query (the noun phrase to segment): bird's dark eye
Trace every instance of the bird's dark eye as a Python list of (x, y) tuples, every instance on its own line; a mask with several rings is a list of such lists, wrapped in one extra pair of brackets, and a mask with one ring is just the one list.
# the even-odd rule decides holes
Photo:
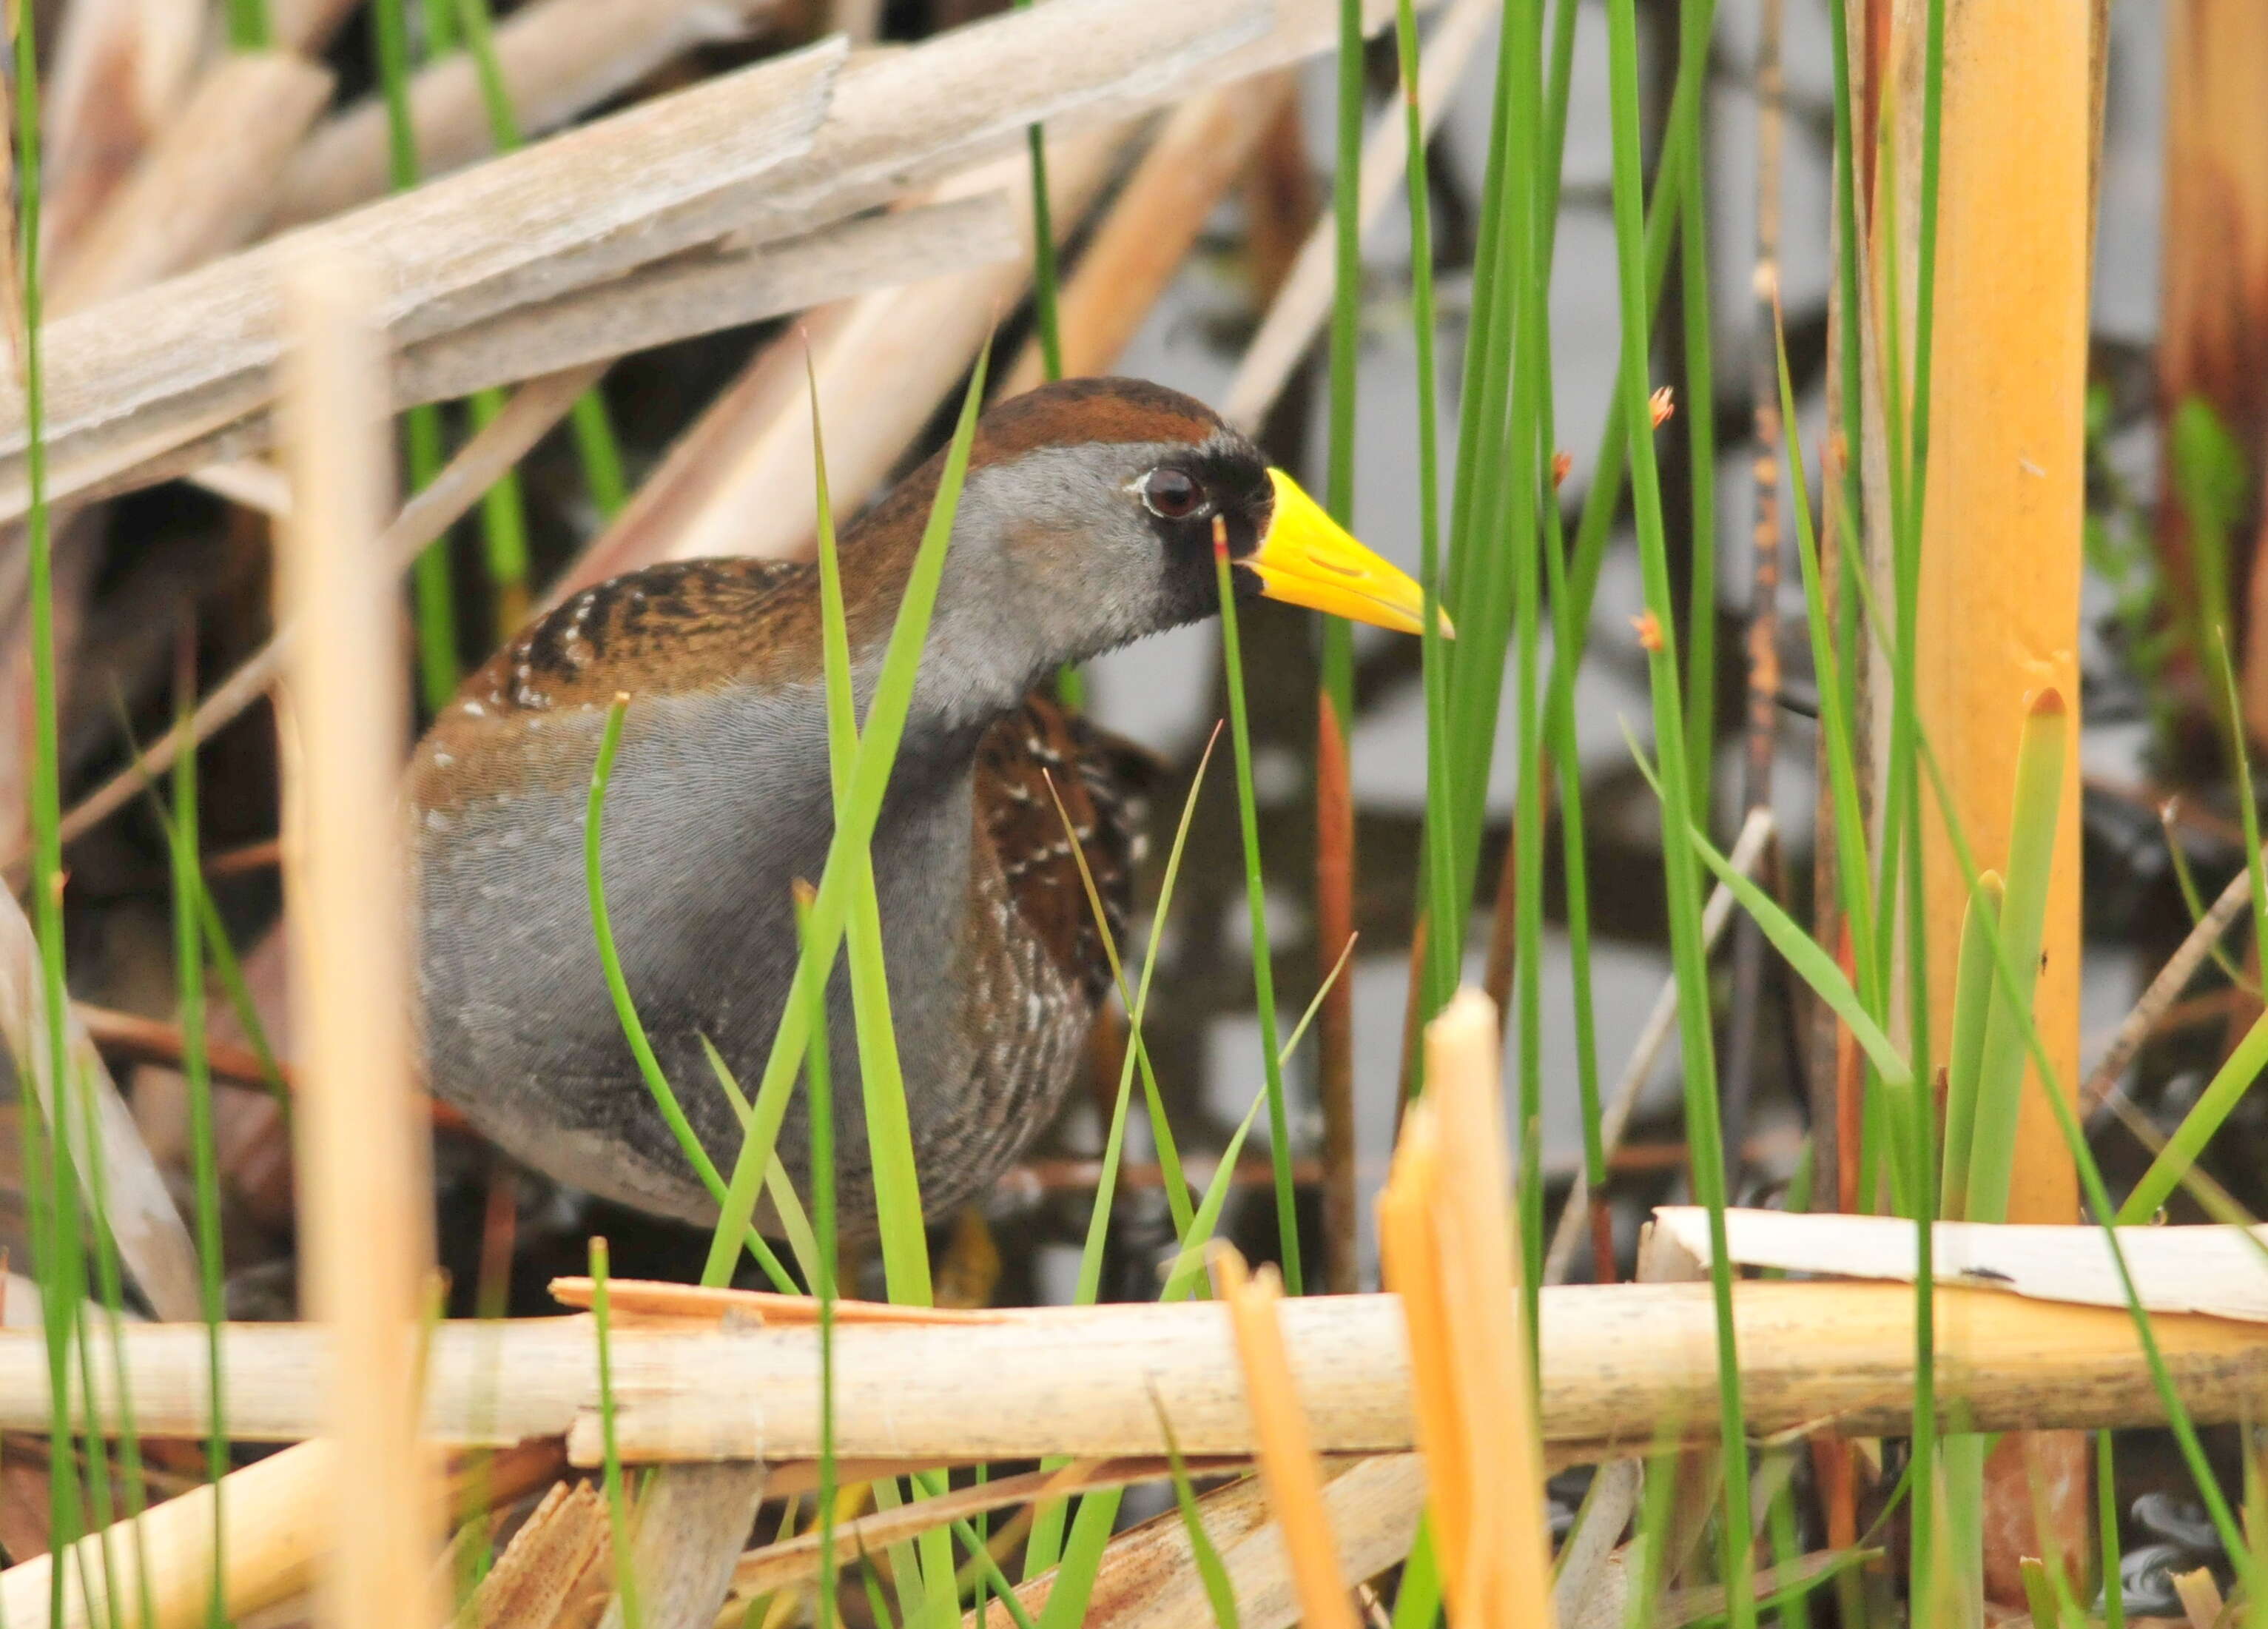
[(1142, 494), (1145, 505), (1154, 515), (1169, 520), (1183, 520), (1199, 512), (1207, 499), (1203, 483), (1183, 471), (1171, 468), (1161, 468), (1152, 470), (1143, 483)]

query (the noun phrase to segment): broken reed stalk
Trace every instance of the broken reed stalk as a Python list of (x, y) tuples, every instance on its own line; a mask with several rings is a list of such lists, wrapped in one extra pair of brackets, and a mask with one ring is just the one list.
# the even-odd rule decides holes
[[(1244, 172), (1250, 157), (1292, 99), (1297, 81), (1286, 71), (1216, 88), (1184, 101), (1167, 117), (1061, 288), (1057, 313), (1065, 377), (1108, 373), (1183, 262), (1220, 198)], [(1037, 339), (1028, 343), (999, 390), (1003, 396), (1015, 395), (1044, 381)]]
[(1426, 1463), (1436, 1547), (1448, 1601), (1456, 1621), (1477, 1625), (1524, 1621), (1550, 1598), (1550, 1559), (1528, 1331), (1521, 1328), (1516, 1295), (1517, 1223), (1511, 1217), (1512, 1182), (1499, 1067), (1501, 1044), (1494, 1004), (1468, 987), (1425, 1029), (1427, 1091), (1405, 1114), (1392, 1176), (1380, 1202), (1381, 1242), (1387, 1280), (1398, 1294), (1408, 1332), (1418, 1439)]
[[(2018, 744), (2032, 696), (2049, 689), (2077, 701), (2088, 325), (2092, 68), (2089, 7), (1955, 0), (1947, 11), (1935, 308), (1928, 416), (1915, 656), (1917, 727), (1934, 747), (1966, 838), (1986, 864), (2001, 864), (2010, 847)], [(2048, 1055), (2067, 1091), (2079, 1083), (2080, 856), (2078, 754), (2067, 755), (2033, 1013)], [(2036, 1074), (2026, 1069), (2006, 1220), (2062, 1224), (2078, 1215), (2077, 1175)], [(1934, 1064), (1946, 1059), (1967, 885), (1933, 807), (1923, 814), (1928, 981)], [(2014, 1551), (2042, 1554), (2031, 1532), (2032, 1493), (2025, 1446), (2007, 1444), (1996, 1459), (1986, 1500), (1988, 1588), (2003, 1603), (2014, 1600)], [(2054, 1489), (2056, 1552), (2084, 1557), (2089, 1543), (2083, 1441), (2069, 1438), (2053, 1448), (2046, 1475)], [(1899, 104), (1900, 119), (1920, 116), (1919, 97)]]
[(427, 1598), (438, 1537), (431, 1457), (418, 1438), (419, 1331), (432, 1269), (430, 1154), (423, 1114), (413, 1099), (408, 908), (401, 891), (396, 788), (404, 741), (389, 571), (374, 544), (383, 522), (390, 464), (382, 350), (365, 318), (377, 304), (363, 265), (328, 255), (293, 263), (284, 289), (293, 343), (285, 358), (286, 459), (295, 511), (279, 558), (279, 621), (295, 624), (280, 730), (286, 775), (284, 859), (302, 1093), (295, 1122), (306, 1304), (335, 1332), (328, 1430), (339, 1444), (332, 1483), (318, 1503), (333, 1535), (322, 1618), (341, 1629), (440, 1619), (440, 1601)]
[(1270, 1265), (1252, 1275), (1233, 1246), (1219, 1245), (1211, 1261), (1216, 1294), (1229, 1313), (1263, 1478), (1288, 1556), (1305, 1622), (1319, 1629), (1355, 1629), (1355, 1618), (1341, 1571), (1322, 1497), (1322, 1478), (1291, 1372), (1278, 1313), (1283, 1297), (1280, 1279)]

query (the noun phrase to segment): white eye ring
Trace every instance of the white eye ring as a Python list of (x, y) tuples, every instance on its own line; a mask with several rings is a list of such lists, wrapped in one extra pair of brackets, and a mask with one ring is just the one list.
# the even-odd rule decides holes
[[(1212, 500), (1204, 483), (1182, 471), (1167, 465), (1147, 472), (1140, 480), (1138, 489), (1146, 509), (1156, 517), (1170, 520), (1182, 520), (1202, 516), (1212, 508)], [(1160, 504), (1153, 490), (1154, 484), (1160, 475), (1169, 475), (1186, 485), (1189, 494), (1196, 499), (1189, 507), (1178, 510)]]

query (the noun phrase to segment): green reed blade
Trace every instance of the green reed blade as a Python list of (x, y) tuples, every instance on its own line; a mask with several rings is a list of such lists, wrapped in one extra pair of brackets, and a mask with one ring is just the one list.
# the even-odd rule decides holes
[(602, 1448), (603, 1491), (608, 1511), (612, 1566), (617, 1592), (629, 1629), (638, 1629), (643, 1621), (639, 1586), (630, 1534), (629, 1516), (617, 1434), (611, 1346), (608, 1243), (603, 1237), (594, 1236), (588, 1241), (589, 1272), (593, 1281), (593, 1316), (596, 1342)]
[(1673, 601), (1649, 405), (1650, 394), (1643, 337), (1647, 323), (1635, 0), (1610, 0), (1609, 10), (1614, 203), (1623, 345), (1620, 382), (1632, 493), (1652, 636), (1646, 643), (1663, 824), (1663, 852), (1684, 1078), (1685, 1119), (1694, 1190), (1709, 1213), (1725, 1484), (1721, 1552), (1729, 1614), (1735, 1629), (1752, 1629), (1755, 1623), (1749, 1464), (1724, 1220), (1727, 1182), (1709, 1004), (1710, 985), (1700, 921), (1701, 886), (1693, 848), (1676, 834), (1698, 835), (1691, 811), (1692, 777), (1688, 764)]
[[(1335, 159), (1333, 171), (1334, 278), (1328, 342), (1328, 421), (1324, 506), (1332, 518), (1351, 530), (1354, 527), (1355, 426), (1360, 339), (1361, 279), (1359, 175), (1365, 113), (1365, 39), (1362, 0), (1338, 0), (1335, 102)], [(1355, 705), (1352, 629), (1337, 617), (1319, 618), (1321, 687), (1331, 701), (1343, 733), (1351, 733)]]
[[(70, 1451), (70, 1381), (85, 1283), (79, 1204), (66, 1102), (70, 1089), (66, 1025), (59, 759), (51, 526), (47, 495), (46, 403), (40, 244), (42, 181), (35, 19), (30, 8), (18, 8), (13, 21), (18, 192), (16, 262), (24, 335), (19, 361), (26, 437), (25, 456), (27, 508), (24, 524), (32, 677), (33, 739), (29, 777), (32, 917), (40, 955), (40, 1002), (48, 1055), (21, 1060), (33, 1080), (44, 1070), (49, 1088), (44, 1107), (35, 1088), (27, 1097), (22, 1128), (27, 1213), (42, 1291), (43, 1330), (53, 1411), (48, 1544), (58, 1553), (85, 1531), (77, 1460)], [(50, 1620), (63, 1621), (64, 1568), (51, 1568)]]
[(1214, 561), (1222, 623), (1224, 668), (1228, 700), (1252, 950), (1255, 990), (1267, 1089), (1279, 1248), (1286, 1292), (1295, 1297), (1303, 1292), (1288, 1113), (1280, 1058), (1263, 874), (1259, 847), (1256, 800), (1251, 773), (1252, 753), (1245, 697), (1238, 618), (1224, 522), (1215, 521)]
[[(850, 851), (853, 893), (848, 950), (861, 1094), (887, 1292), (893, 1301), (927, 1305), (934, 1300), (927, 1241), (884, 957), (880, 910), (869, 853), (863, 845)], [(858, 742), (847, 625), (814, 368), (806, 350), (806, 378), (813, 427), (822, 652), (830, 776), (839, 825)]]
[[(2036, 969), (2039, 964), (2069, 735), (2069, 715), (2058, 692), (2043, 691), (2028, 712), (2020, 738), (2005, 898), (1996, 923), (1980, 923), (1981, 937), (1999, 939), (2016, 968)], [(2024, 1071), (2022, 1026), (2029, 1023), (2036, 984), (2028, 980), (1993, 993), (1978, 1059), (1974, 1134), (1963, 1213), (1972, 1221), (2006, 1221)]]
[[(1732, 864), (1697, 828), (1689, 825), (1687, 834), (1692, 851), (1753, 918), (1791, 969), (1852, 1031), (1854, 1039), (1887, 1082), (1902, 1089), (1912, 1087), (1912, 1069), (1866, 1008), (1836, 962), (1766, 891)], [(1667, 774), (1648, 763), (1632, 738), (1631, 745), (1634, 763), (1662, 803), (1668, 804)]]
[[(428, 711), (438, 712), (454, 694), (460, 677), (457, 647), (458, 632), (449, 542), (446, 533), (420, 552), (412, 571), (420, 696)], [(417, 185), (420, 167), (409, 92), (412, 51), (404, 0), (373, 0), (370, 11), (371, 42), (387, 119), (389, 185), (397, 193)], [(442, 467), (444, 432), (438, 407), (421, 403), (403, 415), (403, 447), (408, 484), (413, 493), (428, 486)]]
[(2251, 884), (2251, 898), (2256, 947), (2259, 955), (2268, 958), (2268, 859), (2264, 859), (2257, 803), (2235, 671), (2224, 627), (2215, 630), (2212, 648), (2229, 726), (2231, 761), (2234, 766), (2239, 812), (2245, 839), (2246, 861)]
[[(226, 1424), (221, 1328), (225, 1317), (222, 1230), (211, 1083), (205, 1034), (206, 992), (199, 906), (205, 898), (200, 866), (197, 798), (197, 754), (192, 748), (177, 754), (173, 770), (173, 814), (168, 833), (182, 1072), (188, 1101), (201, 1305), (206, 1325), (207, 1404), (211, 1423), (207, 1441), (207, 1478), (217, 1484), (231, 1468)], [(212, 1500), (211, 1566), (205, 1617), (210, 1629), (218, 1629), (227, 1618), (223, 1578), (225, 1547), (225, 1500)], [(186, 728), (192, 698), (184, 693), (177, 710), (177, 728)]]
[[(1819, 723), (1824, 747), (1837, 854), (1851, 858), (1836, 867), (1840, 908), (1852, 932), (1852, 944), (1863, 951), (1873, 943), (1875, 905), (1868, 866), (1865, 813), (1856, 770), (1854, 707), (1850, 690), (1841, 682), (1837, 634), (1829, 609), (1787, 350), (1783, 314), (1774, 300), (1774, 335), (1779, 399), (1808, 628), (1817, 682)], [(1863, 953), (1853, 958), (1862, 999), (1870, 1013), (1886, 1018), (1887, 1010), (1873, 957)]]
[(1974, 1144), (1980, 1077), (1992, 993), (1992, 969), (1988, 935), (2000, 927), (2005, 885), (1999, 873), (1988, 871), (1980, 877), (1979, 894), (1966, 905), (1957, 953), (1950, 1048), (1947, 1067), (1945, 1122), (1940, 1183), (1940, 1214), (1948, 1220), (1965, 1220), (1968, 1215), (1968, 1179)]
[[(2139, 1295), (2114, 1223), (2118, 1213), (2111, 1203), (2100, 1169), (2026, 1001), (2016, 996), (2008, 1003), (2021, 1028), (2031, 1066), (2079, 1174), (2082, 1195), (2100, 1226), (2120, 1281), (2122, 1295), (2138, 1334), (2156, 1393), (2182, 1457), (2224, 1547), (2249, 1591), (2268, 1585), (2268, 1577), (2255, 1576), (2253, 1564), (2166, 1363), (2149, 1314)], [(1919, 765), (1926, 777), (1952, 852), (1971, 898), (1978, 893), (1981, 877), (1964, 829), (1926, 734), (1916, 739)], [(2004, 994), (2023, 991), (2031, 969), (2019, 967), (2004, 934), (1988, 932), (1998, 989)]]
[(2230, 1113), (2268, 1066), (2268, 1013), (2256, 1019), (2215, 1073), (2117, 1213), (2120, 1225), (2139, 1225), (2149, 1221), (2183, 1179)]
[(1165, 1445), (1178, 1511), (1190, 1546), (1191, 1557), (1204, 1590), (1216, 1629), (1239, 1629), (1240, 1621), (1233, 1588), (1219, 1551), (1205, 1529), (1176, 1436), (1164, 1408), (1153, 1389), (1152, 1399)]
[[(816, 1217), (811, 1288), (817, 1300), (821, 1377), (821, 1447), (816, 1497), (821, 1560), (817, 1621), (820, 1629), (831, 1629), (836, 1609), (837, 1575), (835, 1551), (837, 1463), (835, 1436), (836, 1414), (835, 1327), (837, 1289), (836, 1277), (839, 1245), (836, 1187), (834, 1110), (829, 1072), (825, 989), (821, 984), (813, 989), (806, 1068), (809, 1106), (807, 1126), (813, 1202)], [(799, 896), (797, 903), (799, 937), (807, 933), (809, 899)]]
[(937, 594), (984, 386), (988, 350), (974, 366), (932, 510), (888, 641), (829, 848), (811, 912), (811, 926), (755, 1097), (755, 1120), (733, 1168), (718, 1226), (704, 1267), (703, 1282), (720, 1286), (731, 1274), (786, 1104), (786, 1095), (807, 1041), (810, 991), (823, 981), (846, 929), (853, 889), (853, 865), (842, 858), (870, 842), (910, 705), (921, 650)]
[[(1685, 399), (1679, 408), (1687, 434), (1690, 524), (1685, 690), (1688, 763), (1694, 778), (1693, 798), (1705, 828), (1711, 822), (1714, 757), (1718, 580), (1715, 469), (1716, 446), (1707, 207), (1684, 209), (1679, 262), (1683, 311)], [(1687, 195), (1705, 199), (1704, 149), (1697, 127), (1704, 106), (1697, 100), (1688, 114), (1697, 128), (1684, 145)], [(1690, 52), (1705, 59), (1709, 48), (1708, 21), (1699, 6), (1682, 9), (1681, 60)]]
[[(819, 1251), (812, 1223), (776, 1152), (767, 1168), (764, 1191), (773, 1203), (781, 1228), (806, 1287), (817, 1284)], [(724, 1058), (704, 1033), (697, 1036), (714, 1078), (731, 1104), (745, 1136), (754, 1117), (754, 1109)]]
[(226, 13), (227, 42), (232, 50), (247, 52), (265, 51), (273, 45), (273, 33), (267, 0), (227, 0)]
[[(2208, 907), (2197, 885), (2194, 873), (2171, 814), (2171, 800), (2159, 811), (2169, 864), (2188, 915), (2188, 928), (2197, 928), (2208, 915)], [(2208, 945), (2207, 955), (2235, 987), (2256, 997), (2259, 995), (2259, 986), (2244, 974), (2226, 948), (2220, 935), (2215, 935)]]

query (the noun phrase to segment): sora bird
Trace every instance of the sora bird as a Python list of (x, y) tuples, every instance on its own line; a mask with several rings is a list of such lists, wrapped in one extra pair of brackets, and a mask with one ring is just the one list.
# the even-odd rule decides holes
[[(812, 564), (735, 557), (651, 566), (583, 592), (540, 618), (471, 678), (419, 744), (412, 773), (422, 1032), (429, 1087), (507, 1153), (559, 1180), (645, 1211), (708, 1225), (717, 1208), (655, 1107), (609, 1003), (587, 905), (583, 828), (590, 777), (614, 697), (630, 698), (603, 823), (602, 868), (610, 918), (629, 988), (688, 1120), (722, 1169), (739, 1149), (740, 1120), (708, 1062), (709, 1045), (750, 1087), (762, 1072), (799, 954), (791, 890), (821, 873), (833, 831), (817, 566)], [(889, 992), (924, 1207), (932, 1217), (983, 1191), (1049, 1122), (1074, 1074), (1110, 973), (1070, 849), (1080, 844), (1117, 929), (1126, 911), (1138, 837), (1138, 756), (1039, 693), (1059, 667), (1217, 613), (1216, 538), (1225, 538), (1237, 589), (1411, 632), (1421, 625), (1418, 585), (1358, 542), (1200, 402), (1147, 382), (1099, 378), (1052, 384), (994, 407), (978, 423), (902, 739), (871, 845)], [(940, 453), (844, 530), (839, 550), (856, 698), (863, 714), (942, 472)], [(839, 965), (828, 994), (845, 1231), (872, 1231), (872, 1199), (848, 983)], [(808, 1177), (800, 1102), (783, 1127), (778, 1153), (799, 1190)]]

